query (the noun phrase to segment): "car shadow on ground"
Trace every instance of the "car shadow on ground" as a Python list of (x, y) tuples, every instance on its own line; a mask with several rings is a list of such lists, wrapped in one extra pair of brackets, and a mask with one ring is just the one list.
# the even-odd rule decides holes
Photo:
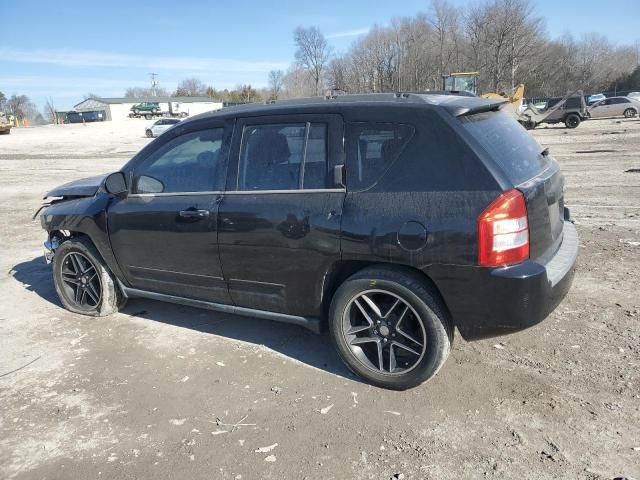
[[(133, 298), (129, 301), (126, 307), (122, 310), (123, 314), (185, 328), (258, 345), (263, 345), (272, 350), (304, 364), (351, 380), (360, 381), (342, 364), (327, 334), (317, 335), (301, 327), (260, 319), (211, 311), (157, 301)], [(16, 265), (8, 273), (28, 290), (32, 291), (48, 302), (62, 308), (53, 284), (51, 266), (47, 265), (41, 256)]]

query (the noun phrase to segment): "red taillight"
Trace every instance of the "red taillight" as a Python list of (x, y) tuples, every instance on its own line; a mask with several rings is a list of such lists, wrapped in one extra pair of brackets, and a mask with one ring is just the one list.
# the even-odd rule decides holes
[(523, 194), (517, 190), (513, 189), (500, 195), (497, 199), (492, 202), (478, 218), (478, 265), (491, 267), (502, 266), (521, 262), (529, 258), (529, 235), (526, 204)]

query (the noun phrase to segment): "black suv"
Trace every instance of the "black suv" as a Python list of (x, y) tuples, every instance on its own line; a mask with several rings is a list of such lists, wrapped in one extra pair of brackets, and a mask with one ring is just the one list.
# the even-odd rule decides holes
[(557, 162), (494, 100), (435, 94), (374, 94), (311, 99), (233, 107), (187, 119), (142, 149), (120, 172), (68, 184), (48, 192), (50, 203), (40, 217), (48, 236), (47, 259), (53, 259), (54, 282), (62, 304), (72, 312), (101, 317), (117, 311), (130, 297), (144, 297), (301, 325), (318, 332), (327, 328), (342, 359), (353, 371), (373, 384), (398, 390), (414, 386), (435, 375), (450, 351), (455, 326), (465, 339), (477, 339), (518, 331), (541, 322), (561, 301), (571, 286), (578, 247), (576, 231), (563, 204), (564, 180)]

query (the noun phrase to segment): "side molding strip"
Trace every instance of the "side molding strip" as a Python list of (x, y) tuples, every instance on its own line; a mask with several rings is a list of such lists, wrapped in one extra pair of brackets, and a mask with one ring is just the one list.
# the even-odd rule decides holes
[(320, 319), (313, 317), (304, 317), (272, 312), (242, 307), (227, 305), (163, 294), (136, 289), (127, 287), (121, 284), (122, 291), (127, 298), (137, 297), (168, 302), (183, 305), (238, 315), (254, 317), (301, 326), (319, 334), (320, 332)]

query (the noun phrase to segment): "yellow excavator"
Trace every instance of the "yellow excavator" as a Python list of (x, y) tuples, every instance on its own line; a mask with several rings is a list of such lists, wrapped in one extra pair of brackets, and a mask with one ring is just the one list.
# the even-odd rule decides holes
[[(568, 99), (576, 95), (582, 96), (582, 92), (578, 90), (569, 93), (563, 97), (550, 108), (539, 111), (531, 104), (523, 108), (523, 104), (525, 88), (524, 84), (519, 84), (509, 93), (496, 93), (492, 92), (484, 93), (479, 95), (482, 98), (501, 100), (507, 100), (502, 109), (509, 112), (513, 117), (527, 129), (532, 129), (544, 122), (559, 109), (563, 107)], [(477, 91), (479, 72), (459, 72), (448, 75), (444, 75), (442, 84), (443, 90), (478, 95)]]
[[(443, 76), (443, 90), (448, 91), (467, 92), (478, 96), (477, 88), (479, 76), (479, 72), (458, 72)], [(490, 92), (479, 95), (481, 98), (505, 100), (508, 100), (509, 104), (505, 106), (517, 117), (524, 98), (525, 84), (520, 84), (510, 93), (498, 93)]]

